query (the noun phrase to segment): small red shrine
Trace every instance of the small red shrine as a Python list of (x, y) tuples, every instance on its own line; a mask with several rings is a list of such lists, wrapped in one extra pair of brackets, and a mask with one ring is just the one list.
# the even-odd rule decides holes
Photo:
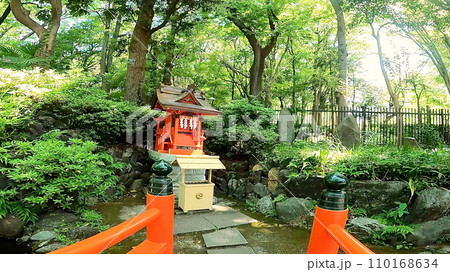
[(203, 155), (204, 132), (202, 129), (202, 116), (207, 115), (218, 116), (221, 112), (212, 108), (203, 92), (196, 92), (195, 86), (191, 85), (186, 89), (179, 88), (172, 86), (161, 85), (156, 94), (156, 98), (151, 108), (167, 111), (166, 115), (158, 118), (155, 146), (155, 151), (162, 153), (166, 153), (178, 155)]

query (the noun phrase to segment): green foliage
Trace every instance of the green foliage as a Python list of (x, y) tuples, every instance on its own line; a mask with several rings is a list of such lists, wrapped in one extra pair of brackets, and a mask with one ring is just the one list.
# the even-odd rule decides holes
[(371, 241), (376, 244), (385, 245), (387, 241), (391, 240), (397, 242), (397, 249), (406, 248), (412, 247), (410, 243), (406, 242), (407, 235), (414, 233), (414, 225), (406, 225), (404, 222), (404, 215), (408, 214), (407, 207), (406, 203), (395, 202), (399, 207), (389, 210), (390, 211), (385, 211), (381, 214), (372, 217), (376, 219), (381, 223), (385, 225), (382, 231), (376, 232), (372, 234)]
[(97, 151), (97, 144), (91, 141), (86, 141), (79, 139), (72, 139), (67, 143), (58, 139), (61, 131), (54, 131), (44, 135), (40, 140), (29, 142), (9, 142), (2, 145), (1, 160), (7, 166), (0, 170), (11, 180), (5, 189), (1, 190), (2, 200), (0, 204), (0, 218), (9, 213), (14, 213), (27, 221), (34, 221), (38, 212), (44, 209), (54, 207), (70, 210), (75, 210), (84, 203), (79, 200), (85, 197), (94, 196), (103, 199), (105, 190), (116, 185), (117, 181), (114, 171), (123, 167), (123, 163), (115, 163), (110, 155)]
[(349, 209), (351, 216), (356, 217), (367, 217), (367, 211), (365, 209), (361, 208), (354, 208), (349, 206)]
[(0, 140), (6, 140), (26, 126), (30, 117), (40, 102), (47, 94), (53, 90), (58, 90), (70, 84), (63, 75), (48, 71), (42, 72), (37, 69), (29, 71), (19, 71), (0, 68)]
[[(223, 113), (222, 118), (224, 126), (223, 133), (220, 137), (209, 137), (206, 143), (209, 150), (222, 152), (231, 155), (250, 155), (248, 154), (258, 155), (270, 150), (278, 139), (278, 135), (276, 132), (276, 125), (272, 124), (271, 120), (275, 115), (272, 109), (264, 107), (261, 102), (256, 100), (251, 102), (243, 99), (233, 101), (227, 105), (220, 108)], [(205, 123), (205, 128), (213, 130), (216, 128), (216, 123), (211, 120)], [(253, 123), (259, 125), (251, 129), (250, 127)], [(248, 125), (244, 118), (248, 118)], [(259, 137), (263, 136), (264, 140)]]
[[(86, 86), (86, 87), (81, 86), (71, 89), (67, 89), (63, 91), (51, 93), (41, 104), (41, 109), (51, 112), (60, 120), (69, 125), (69, 128), (82, 130), (82, 135), (88, 137), (101, 143), (107, 143), (119, 141), (124, 135), (126, 131), (126, 118), (138, 109), (137, 105), (123, 101), (116, 101), (108, 99), (107, 94), (99, 88)], [(148, 109), (148, 113), (152, 112)]]
[(420, 190), (425, 186), (435, 184), (441, 186), (448, 186), (450, 179), (450, 166), (448, 162), (450, 159), (450, 151), (442, 148), (433, 150), (405, 148), (388, 147), (384, 146), (379, 147), (361, 146), (361, 147), (349, 152), (345, 157), (337, 162), (333, 167), (333, 171), (341, 173), (352, 179), (361, 180), (368, 180), (375, 179), (389, 181), (396, 180), (409, 182), (410, 178), (416, 187), (416, 190)]
[(21, 43), (17, 44), (13, 44), (7, 45), (9, 44), (0, 45), (0, 68), (11, 68), (18, 69), (31, 68), (32, 65), (44, 60), (41, 58), (35, 58), (34, 55), (37, 49), (37, 44), (29, 43)]
[(342, 151), (337, 147), (332, 146), (331, 144), (326, 142), (312, 143), (301, 141), (294, 141), (292, 144), (282, 143), (276, 145), (271, 152), (264, 154), (264, 163), (269, 167), (267, 168), (277, 167), (290, 169), (294, 171), (293, 177), (302, 174), (304, 174), (308, 176), (312, 174), (323, 174), (328, 171), (332, 164), (342, 155)]

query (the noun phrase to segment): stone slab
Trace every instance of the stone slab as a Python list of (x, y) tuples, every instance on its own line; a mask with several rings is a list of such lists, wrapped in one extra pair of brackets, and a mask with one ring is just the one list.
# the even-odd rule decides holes
[(207, 248), (229, 246), (244, 245), (249, 243), (247, 241), (240, 232), (235, 228), (231, 228), (229, 229), (225, 229), (216, 231), (212, 233), (204, 234), (203, 237), (204, 240)]
[(237, 247), (233, 247), (216, 249), (208, 249), (207, 252), (209, 254), (256, 254), (254, 250), (251, 247), (247, 246), (241, 246)]
[(193, 215), (175, 215), (174, 224), (174, 235), (179, 234), (187, 233), (204, 231), (213, 230), (217, 229), (215, 225), (214, 225), (203, 217), (195, 214)]
[(258, 221), (248, 216), (238, 212), (225, 212), (227, 213), (210, 214), (202, 216), (218, 228), (224, 228), (242, 225), (249, 224), (256, 222)]

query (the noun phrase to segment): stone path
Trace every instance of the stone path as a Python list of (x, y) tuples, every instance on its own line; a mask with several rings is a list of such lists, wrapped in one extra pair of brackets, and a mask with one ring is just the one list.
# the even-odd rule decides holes
[(202, 211), (189, 214), (176, 214), (174, 222), (174, 235), (197, 232), (213, 231), (202, 235), (204, 241), (207, 248), (207, 254), (255, 254), (254, 250), (249, 246), (242, 246), (248, 244), (247, 240), (243, 236), (238, 229), (234, 228), (235, 226), (250, 224), (258, 221), (233, 209), (224, 205), (214, 205), (212, 211)]
[[(199, 232), (211, 232), (202, 235), (204, 241), (207, 249), (208, 254), (255, 254), (254, 250), (249, 246), (247, 241), (243, 235), (234, 227), (258, 222), (258, 221), (227, 206), (221, 204), (213, 205), (213, 210), (209, 211), (197, 211), (186, 214), (180, 210), (176, 210), (174, 221), (174, 235)], [(130, 206), (122, 207), (120, 213), (119, 218), (124, 221), (139, 214), (145, 210), (145, 205)]]

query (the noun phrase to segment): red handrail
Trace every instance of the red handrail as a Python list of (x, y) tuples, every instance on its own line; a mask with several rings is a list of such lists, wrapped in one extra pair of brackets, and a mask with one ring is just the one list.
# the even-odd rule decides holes
[(125, 239), (148, 225), (160, 216), (161, 212), (157, 208), (152, 208), (118, 225), (96, 235), (71, 245), (49, 253), (50, 254), (98, 254)]
[(345, 230), (345, 225), (347, 220), (348, 210), (329, 210), (318, 207), (316, 207), (315, 216), (307, 252), (309, 254), (337, 254), (340, 247), (348, 254), (375, 254), (373, 252)]
[(374, 254), (374, 253), (349, 233), (345, 229), (340, 226), (336, 224), (332, 224), (326, 227), (329, 233), (334, 239), (343, 251), (348, 254)]

